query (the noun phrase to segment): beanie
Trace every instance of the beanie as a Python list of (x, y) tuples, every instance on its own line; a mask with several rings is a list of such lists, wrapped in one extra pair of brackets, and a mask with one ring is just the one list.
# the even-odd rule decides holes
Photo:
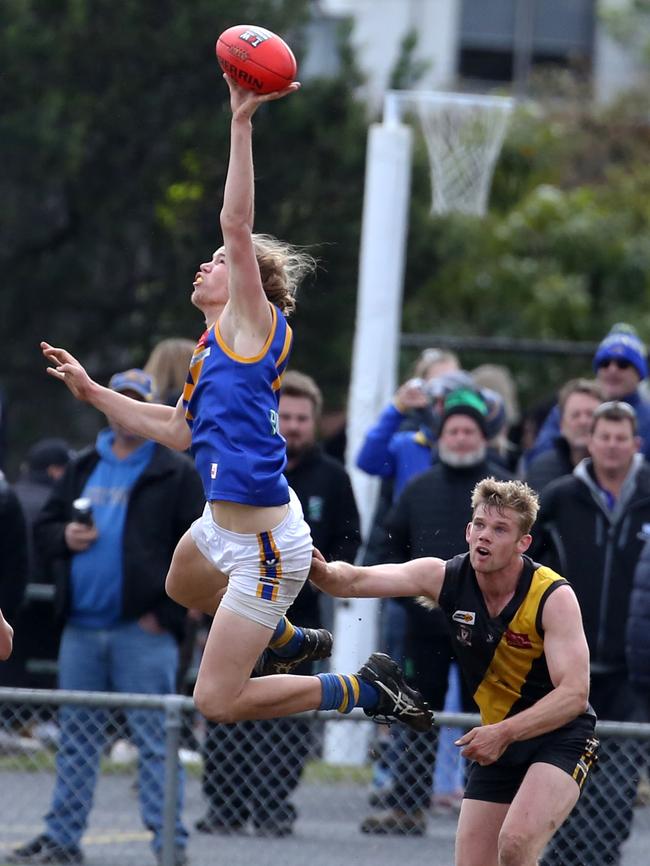
[(633, 327), (624, 323), (618, 323), (613, 325), (609, 332), (599, 345), (593, 360), (593, 368), (596, 372), (600, 365), (612, 359), (619, 359), (627, 361), (635, 367), (640, 379), (645, 379), (648, 374), (648, 370), (646, 348)]
[(487, 439), (487, 416), (488, 412), (486, 403), (481, 395), (472, 389), (463, 388), (451, 392), (445, 399), (440, 425), (441, 432), (448, 418), (454, 415), (462, 414), (470, 417), (477, 423), (483, 434)]
[(74, 453), (69, 444), (64, 439), (58, 438), (44, 438), (35, 443), (29, 450), (26, 457), (27, 466), (34, 472), (44, 472), (50, 465), (66, 466), (69, 462)]

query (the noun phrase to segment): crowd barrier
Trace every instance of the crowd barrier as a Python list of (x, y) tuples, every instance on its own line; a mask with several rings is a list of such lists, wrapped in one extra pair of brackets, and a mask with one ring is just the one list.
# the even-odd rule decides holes
[[(311, 843), (315, 846), (314, 858), (333, 837), (355, 846), (354, 863), (394, 864), (396, 843), (423, 846), (422, 863), (453, 863), (453, 840), (457, 813), (453, 797), (432, 799), (424, 833), (419, 839), (390, 839), (379, 849), (376, 838), (359, 831), (365, 815), (389, 801), (390, 771), (378, 757), (392, 748), (386, 727), (372, 726), (359, 710), (348, 716), (316, 712), (281, 720), (210, 726), (195, 711), (190, 697), (158, 696), (14, 689), (0, 689), (0, 865), (10, 850), (39, 834), (51, 802), (58, 749), (58, 713), (79, 711), (101, 746), (101, 770), (90, 818), (81, 844), (89, 866), (154, 866), (150, 834), (140, 818), (147, 813), (147, 798), (157, 783), (139, 771), (138, 752), (130, 741), (129, 720), (150, 726), (160, 743), (161, 790), (157, 790), (163, 817), (161, 866), (174, 866), (175, 826), (179, 792), (184, 790), (183, 820), (190, 834), (188, 849), (192, 866), (205, 866), (233, 862), (232, 851), (237, 850), (241, 862), (263, 862), (265, 852), (291, 837), (301, 843), (279, 849), (285, 864), (302, 863)], [(569, 833), (553, 863), (596, 863), (613, 832), (621, 832), (628, 805), (635, 813), (621, 866), (642, 866), (650, 848), (650, 807), (647, 801), (647, 769), (650, 750), (650, 724), (600, 722), (601, 758), (589, 786), (604, 791), (575, 833)], [(371, 748), (356, 765), (340, 766), (327, 763), (323, 747), (325, 725), (344, 738), (353, 733), (349, 726), (365, 725), (372, 728)], [(477, 715), (438, 713), (437, 726), (466, 729), (478, 723)], [(441, 736), (437, 760), (438, 770), (456, 753), (452, 738)], [(207, 816), (220, 820), (216, 835), (197, 832), (194, 823)], [(631, 805), (625, 795), (625, 787), (633, 789)], [(82, 811), (91, 804), (80, 800), (76, 807)], [(417, 848), (411, 848), (411, 861), (417, 863)], [(75, 795), (88, 796), (80, 785)]]

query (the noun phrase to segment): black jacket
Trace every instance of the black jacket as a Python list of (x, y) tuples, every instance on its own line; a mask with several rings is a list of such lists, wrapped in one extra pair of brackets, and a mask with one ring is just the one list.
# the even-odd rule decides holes
[(552, 448), (543, 452), (533, 459), (526, 471), (526, 483), (540, 494), (550, 482), (565, 475), (572, 474), (574, 467), (572, 463), (569, 442), (563, 437), (558, 437), (553, 444)]
[[(457, 468), (438, 462), (408, 483), (386, 520), (386, 525), (389, 531), (389, 557), (392, 561), (403, 562), (415, 558), (432, 556), (447, 560), (467, 549), (465, 529), (472, 516), (471, 493), (476, 483), (489, 475), (499, 480), (509, 480), (512, 476), (500, 465), (485, 460), (474, 466)], [(432, 630), (447, 635), (447, 628), (441, 610), (428, 611), (408, 598), (401, 602), (408, 607), (413, 639), (417, 639), (417, 632), (424, 634)]]
[(17, 496), (0, 471), (0, 606), (5, 616), (10, 622), (14, 621), (16, 613), (23, 599), (28, 569), (28, 543), (27, 528), (23, 510)]
[[(184, 631), (185, 610), (167, 597), (165, 590), (165, 578), (177, 542), (193, 520), (200, 515), (205, 500), (199, 476), (188, 458), (157, 445), (151, 460), (132, 488), (128, 502), (123, 541), (124, 580), (123, 585), (122, 612), (124, 620), (137, 620), (145, 613), (154, 612), (161, 626), (180, 639)], [(73, 554), (67, 547), (64, 536), (65, 525), (70, 522), (72, 502), (80, 496), (86, 482), (99, 460), (99, 453), (92, 447), (83, 451), (68, 465), (62, 478), (57, 482), (34, 527), (35, 543), (44, 561), (49, 567), (51, 580), (56, 584), (56, 609), (59, 616), (65, 618), (68, 612), (70, 565)]]
[(611, 511), (604, 506), (599, 488), (594, 477), (591, 459), (582, 460), (571, 475), (552, 482), (543, 492), (531, 554), (534, 559), (554, 569), (570, 581), (581, 607), (593, 673), (610, 674), (625, 670), (625, 633), (633, 577), (643, 543), (644, 525), (650, 524), (650, 467), (641, 455), (637, 455), (615, 508)]
[(295, 468), (285, 471), (285, 476), (301, 502), (305, 519), (310, 527), (314, 544), (328, 560), (341, 560), (353, 563), (360, 541), (359, 516), (349, 476), (341, 463), (323, 452), (318, 445), (305, 454)]
[(28, 581), (38, 583), (43, 581), (44, 568), (34, 548), (33, 537), (33, 528), (43, 506), (49, 497), (54, 486), (54, 481), (47, 479), (46, 473), (42, 473), (43, 478), (35, 478), (36, 473), (31, 473), (30, 476), (22, 478), (14, 484), (14, 490), (21, 504), (27, 525), (29, 558)]
[(626, 632), (626, 652), (630, 681), (645, 692), (646, 696), (650, 696), (650, 523), (643, 528), (643, 534), (646, 539), (634, 574)]
[[(341, 463), (323, 452), (319, 445), (307, 452), (293, 469), (284, 471), (288, 482), (300, 500), (306, 521), (310, 528), (314, 544), (327, 560), (354, 561), (360, 542), (359, 516), (349, 476)], [(319, 592), (307, 581), (292, 606), (289, 616), (298, 625), (317, 626), (321, 625), (319, 609)]]

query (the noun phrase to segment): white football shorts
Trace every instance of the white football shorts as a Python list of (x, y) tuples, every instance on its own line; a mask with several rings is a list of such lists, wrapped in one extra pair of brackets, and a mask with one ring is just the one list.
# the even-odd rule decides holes
[(273, 629), (296, 598), (307, 578), (311, 564), (313, 544), (309, 527), (304, 519), (301, 504), (291, 487), (288, 512), (279, 525), (272, 530), (256, 534), (241, 534), (224, 529), (215, 523), (208, 502), (201, 516), (191, 526), (191, 535), (201, 553), (220, 571), (229, 577), (228, 584), (221, 605), (243, 617)]

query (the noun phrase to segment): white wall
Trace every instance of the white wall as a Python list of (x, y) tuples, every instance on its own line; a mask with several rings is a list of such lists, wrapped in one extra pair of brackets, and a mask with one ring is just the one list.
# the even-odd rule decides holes
[[(323, 14), (340, 17), (349, 16), (354, 19), (352, 40), (358, 51), (358, 65), (368, 77), (367, 95), (372, 106), (376, 109), (380, 107), (390, 74), (397, 60), (401, 41), (408, 31), (415, 28), (419, 35), (416, 57), (431, 61), (431, 68), (417, 87), (432, 90), (453, 88), (456, 71), (461, 4), (462, 0), (319, 0), (318, 5)], [(599, 101), (607, 101), (640, 80), (639, 68), (633, 56), (610, 38), (601, 23), (596, 24), (594, 59), (594, 90)], [(626, 4), (629, 0), (598, 0), (600, 7), (619, 7)], [(489, 17), (491, 0), (484, 0), (485, 14)]]
[(450, 85), (455, 77), (460, 0), (320, 0), (319, 7), (323, 13), (338, 16), (352, 16), (354, 20), (352, 41), (358, 52), (357, 61), (360, 68), (370, 78), (366, 93), (373, 106), (379, 107), (388, 84), (390, 74), (399, 56), (401, 40), (413, 28), (418, 34), (417, 58), (430, 61), (431, 67), (418, 86), (424, 89), (439, 89)]
[[(611, 39), (602, 23), (598, 22), (595, 37), (594, 64), (594, 91), (597, 99), (602, 102), (607, 102), (613, 99), (621, 92), (636, 84), (641, 84), (642, 80), (641, 70), (634, 56), (620, 44)], [(615, 9), (628, 5), (628, 0), (600, 0), (600, 7)]]

